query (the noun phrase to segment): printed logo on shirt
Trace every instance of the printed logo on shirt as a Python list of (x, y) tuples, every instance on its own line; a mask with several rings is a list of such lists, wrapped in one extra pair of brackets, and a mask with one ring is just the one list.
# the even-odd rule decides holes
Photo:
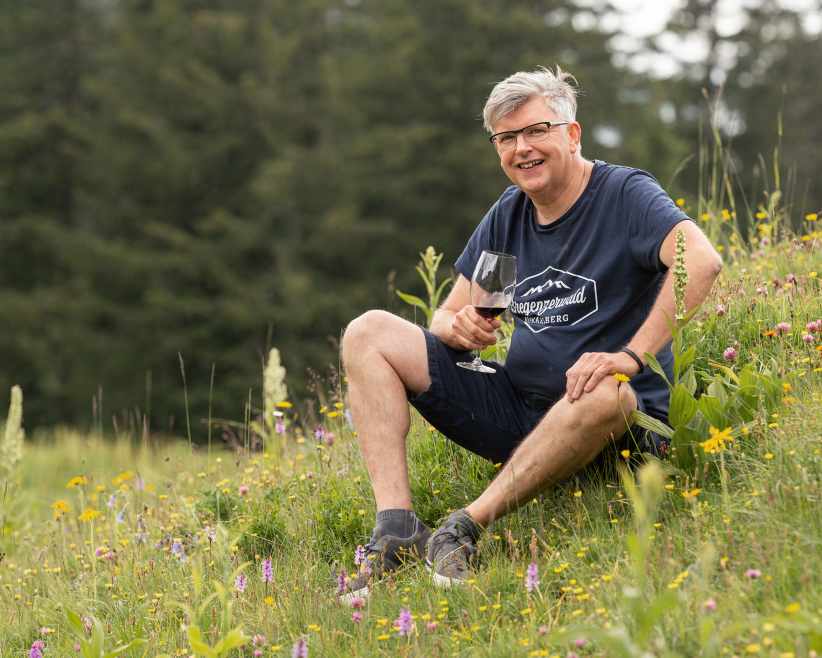
[(509, 309), (534, 333), (539, 333), (553, 327), (575, 325), (598, 310), (597, 286), (595, 280), (549, 266), (541, 272), (526, 278), (516, 284), (514, 298)]

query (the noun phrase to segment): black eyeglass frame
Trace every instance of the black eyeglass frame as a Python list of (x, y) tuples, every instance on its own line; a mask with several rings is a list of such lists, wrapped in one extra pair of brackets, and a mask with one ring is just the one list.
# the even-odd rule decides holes
[(501, 131), (490, 136), (489, 140), (493, 145), (497, 145), (496, 139), (501, 135), (513, 135), (516, 142), (518, 135), (535, 126), (546, 125), (549, 131), (552, 127), (566, 125), (572, 123), (568, 121), (555, 122), (549, 121), (540, 121), (517, 130)]

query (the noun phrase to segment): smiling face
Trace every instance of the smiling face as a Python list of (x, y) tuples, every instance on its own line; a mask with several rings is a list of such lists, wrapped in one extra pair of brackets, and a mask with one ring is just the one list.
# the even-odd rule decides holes
[[(579, 142), (581, 134), (580, 124), (573, 122), (563, 126), (552, 127), (547, 138), (536, 143), (529, 144), (522, 135), (518, 135), (515, 147), (510, 150), (499, 153), (501, 167), (510, 180), (535, 201), (549, 202), (560, 197), (578, 173), (578, 169), (585, 162), (581, 159)], [(500, 119), (494, 126), (494, 133), (510, 130), (518, 130), (526, 126), (543, 121), (561, 121), (565, 120), (549, 108), (545, 98), (535, 96), (513, 112)]]

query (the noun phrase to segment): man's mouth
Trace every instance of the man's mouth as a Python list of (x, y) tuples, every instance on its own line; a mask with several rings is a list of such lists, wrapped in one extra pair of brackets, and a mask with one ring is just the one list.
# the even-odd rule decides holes
[(534, 160), (518, 164), (516, 168), (525, 169), (530, 169), (543, 163), (545, 161), (541, 159), (537, 160)]

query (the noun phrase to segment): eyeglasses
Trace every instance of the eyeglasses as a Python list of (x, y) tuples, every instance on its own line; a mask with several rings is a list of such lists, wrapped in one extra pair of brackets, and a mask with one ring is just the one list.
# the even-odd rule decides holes
[(490, 142), (495, 145), (498, 151), (503, 152), (513, 149), (517, 143), (518, 135), (522, 134), (526, 142), (530, 144), (539, 142), (547, 138), (551, 128), (556, 126), (567, 125), (568, 121), (558, 122), (544, 121), (530, 125), (518, 130), (500, 132), (495, 134), (490, 137)]

